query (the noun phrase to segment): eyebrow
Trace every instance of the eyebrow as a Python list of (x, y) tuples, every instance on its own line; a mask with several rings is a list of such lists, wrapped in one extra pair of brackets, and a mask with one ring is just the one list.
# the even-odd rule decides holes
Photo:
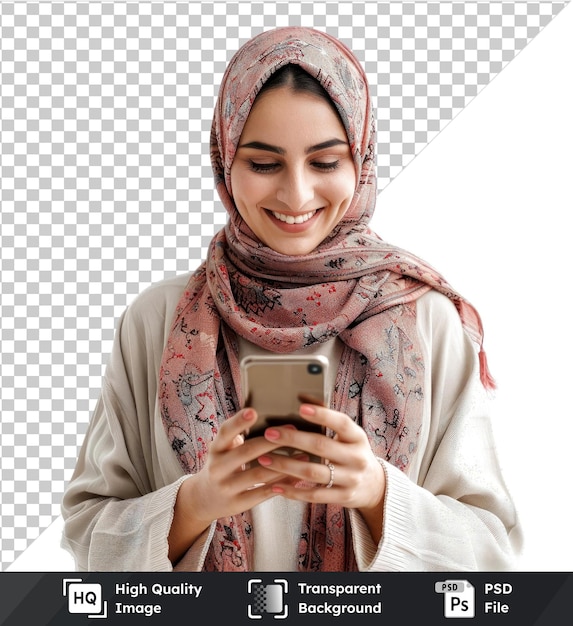
[[(240, 145), (239, 148), (248, 148), (272, 152), (278, 154), (283, 155), (287, 152), (282, 148), (258, 141), (254, 141)], [(304, 152), (308, 154), (339, 145), (349, 145), (346, 141), (334, 138), (309, 147)]]

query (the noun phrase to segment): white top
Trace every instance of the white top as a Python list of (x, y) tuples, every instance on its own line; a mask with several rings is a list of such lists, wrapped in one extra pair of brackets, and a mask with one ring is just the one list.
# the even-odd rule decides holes
[[(514, 506), (499, 471), (488, 411), (488, 398), (480, 382), (477, 350), (461, 326), (455, 307), (447, 297), (432, 291), (417, 300), (417, 326), (425, 349), (426, 383), (423, 430), (420, 439), (420, 451), (407, 475), (382, 460), (387, 482), (381, 542), (375, 545), (358, 511), (349, 511), (358, 566), (361, 571), (489, 571), (511, 569), (522, 540)], [(101, 396), (91, 420), (72, 479), (63, 497), (62, 512), (66, 524), (62, 546), (73, 553), (78, 570), (111, 571), (169, 571), (174, 568), (168, 558), (168, 535), (180, 482), (193, 479), (193, 475), (185, 475), (166, 435), (156, 399), (159, 368), (175, 307), (190, 277), (183, 275), (154, 284), (137, 297), (121, 318), (103, 383)], [(176, 570), (200, 571), (213, 533), (214, 523), (196, 542), (177, 565)], [(270, 545), (257, 527), (254, 537), (258, 555)], [(294, 527), (299, 521), (299, 512), (290, 509)], [(288, 554), (284, 571), (293, 568)]]

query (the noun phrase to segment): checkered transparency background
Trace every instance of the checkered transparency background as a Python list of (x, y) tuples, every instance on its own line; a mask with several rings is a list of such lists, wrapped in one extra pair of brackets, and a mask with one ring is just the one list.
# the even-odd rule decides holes
[(1, 568), (8, 566), (59, 514), (59, 506), (99, 391), (118, 316), (140, 291), (154, 281), (193, 269), (205, 255), (211, 236), (224, 224), (226, 216), (214, 193), (207, 145), (213, 108), (223, 70), (235, 50), (253, 35), (273, 27), (299, 24), (328, 31), (347, 43), (362, 61), (369, 76), (378, 120), (378, 175), (381, 190), (563, 9), (567, 2), (266, 2), (60, 3), (0, 3), (0, 261), (0, 372)]

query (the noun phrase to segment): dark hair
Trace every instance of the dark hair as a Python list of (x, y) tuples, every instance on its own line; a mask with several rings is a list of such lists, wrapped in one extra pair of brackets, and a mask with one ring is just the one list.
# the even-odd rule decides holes
[(286, 87), (297, 93), (308, 93), (316, 96), (327, 102), (339, 117), (340, 115), (334, 103), (326, 90), (319, 81), (298, 65), (290, 63), (275, 71), (264, 84), (258, 94), (257, 98), (271, 90)]

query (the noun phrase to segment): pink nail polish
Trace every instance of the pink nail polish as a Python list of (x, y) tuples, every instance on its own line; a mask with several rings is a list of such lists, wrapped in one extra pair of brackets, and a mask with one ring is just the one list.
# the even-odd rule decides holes
[(315, 415), (316, 411), (316, 410), (313, 406), (304, 404), (300, 406), (300, 413), (303, 415), (311, 416)]
[(272, 428), (268, 428), (265, 432), (265, 438), (270, 440), (273, 441), (278, 440), (280, 437), (280, 432), (277, 430)]
[(270, 466), (272, 463), (272, 459), (268, 456), (259, 456), (258, 459), (259, 464), (263, 466)]

